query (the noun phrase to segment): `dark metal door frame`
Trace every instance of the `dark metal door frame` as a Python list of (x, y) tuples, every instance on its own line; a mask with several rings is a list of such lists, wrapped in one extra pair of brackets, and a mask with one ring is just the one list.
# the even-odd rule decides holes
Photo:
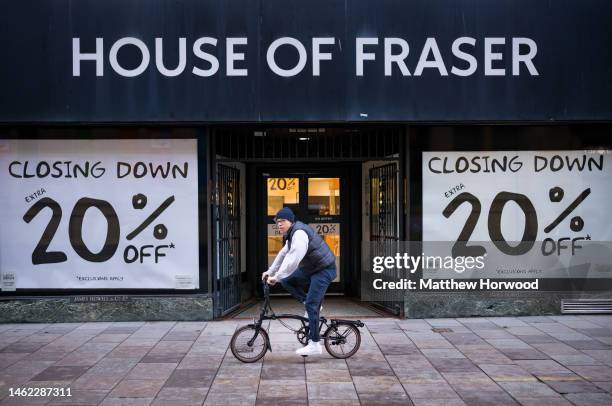
[[(399, 178), (400, 169), (397, 162), (369, 168), (370, 218), (370, 256), (395, 256), (400, 238), (402, 210), (400, 212), (401, 194)], [(403, 316), (404, 310), (403, 297), (398, 297), (397, 292), (382, 290), (375, 294), (374, 304), (381, 307), (397, 316)], [(396, 281), (401, 279), (401, 275), (397, 274), (397, 270), (389, 270), (379, 274), (383, 280)]]
[(240, 190), (240, 173), (239, 169), (221, 164), (217, 164), (213, 210), (215, 225), (214, 264), (212, 277), (214, 297), (214, 316), (219, 317), (223, 316), (239, 307), (241, 302), (241, 239)]

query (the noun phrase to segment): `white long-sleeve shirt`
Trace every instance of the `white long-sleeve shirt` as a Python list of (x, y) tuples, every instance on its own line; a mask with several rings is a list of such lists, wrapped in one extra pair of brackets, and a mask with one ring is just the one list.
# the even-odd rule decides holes
[(308, 247), (308, 235), (302, 230), (298, 230), (294, 232), (291, 243), (291, 248), (289, 249), (288, 240), (276, 256), (274, 261), (268, 270), (269, 276), (275, 276), (278, 281), (285, 278), (295, 271), (306, 254)]

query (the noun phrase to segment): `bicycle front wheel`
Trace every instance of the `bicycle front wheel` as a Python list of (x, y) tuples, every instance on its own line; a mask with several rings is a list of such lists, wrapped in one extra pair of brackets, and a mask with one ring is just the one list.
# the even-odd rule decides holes
[(263, 357), (267, 351), (269, 344), (267, 335), (263, 329), (257, 330), (253, 325), (240, 327), (233, 335), (230, 344), (230, 348), (234, 356), (239, 360), (245, 363), (252, 363), (257, 361)]
[(325, 335), (324, 342), (326, 349), (331, 356), (342, 359), (349, 358), (357, 352), (360, 346), (361, 341), (360, 332), (358, 328), (352, 324), (346, 323), (338, 323), (328, 329)]

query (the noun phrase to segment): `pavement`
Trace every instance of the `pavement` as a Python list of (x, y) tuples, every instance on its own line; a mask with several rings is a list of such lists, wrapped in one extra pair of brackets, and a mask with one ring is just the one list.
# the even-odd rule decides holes
[[(553, 316), (403, 320), (388, 318), (367, 318), (362, 333), (362, 344), (358, 353), (348, 360), (333, 359), (328, 355), (303, 359), (292, 352), (299, 346), (294, 335), (277, 322), (269, 324), (273, 351), (256, 364), (242, 364), (227, 350), (232, 333), (247, 320), (204, 322), (155, 322), (4, 324), (0, 328), (0, 405), (293, 405), (415, 405), (419, 406), (492, 405), (612, 405), (612, 315)], [(51, 396), (28, 397), (10, 396), (11, 388), (70, 388), (71, 397)]]

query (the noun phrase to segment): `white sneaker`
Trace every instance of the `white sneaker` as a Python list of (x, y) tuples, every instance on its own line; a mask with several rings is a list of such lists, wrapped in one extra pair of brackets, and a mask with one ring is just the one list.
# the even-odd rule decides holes
[(310, 341), (309, 344), (304, 347), (297, 350), (296, 349), (296, 354), (299, 355), (303, 356), (314, 355), (321, 355), (322, 353), (322, 347), (320, 343), (321, 342), (316, 342)]
[[(306, 310), (305, 310), (304, 314), (304, 318), (308, 318), (308, 314)], [(321, 304), (320, 309), (320, 316), (323, 310), (323, 306)]]

